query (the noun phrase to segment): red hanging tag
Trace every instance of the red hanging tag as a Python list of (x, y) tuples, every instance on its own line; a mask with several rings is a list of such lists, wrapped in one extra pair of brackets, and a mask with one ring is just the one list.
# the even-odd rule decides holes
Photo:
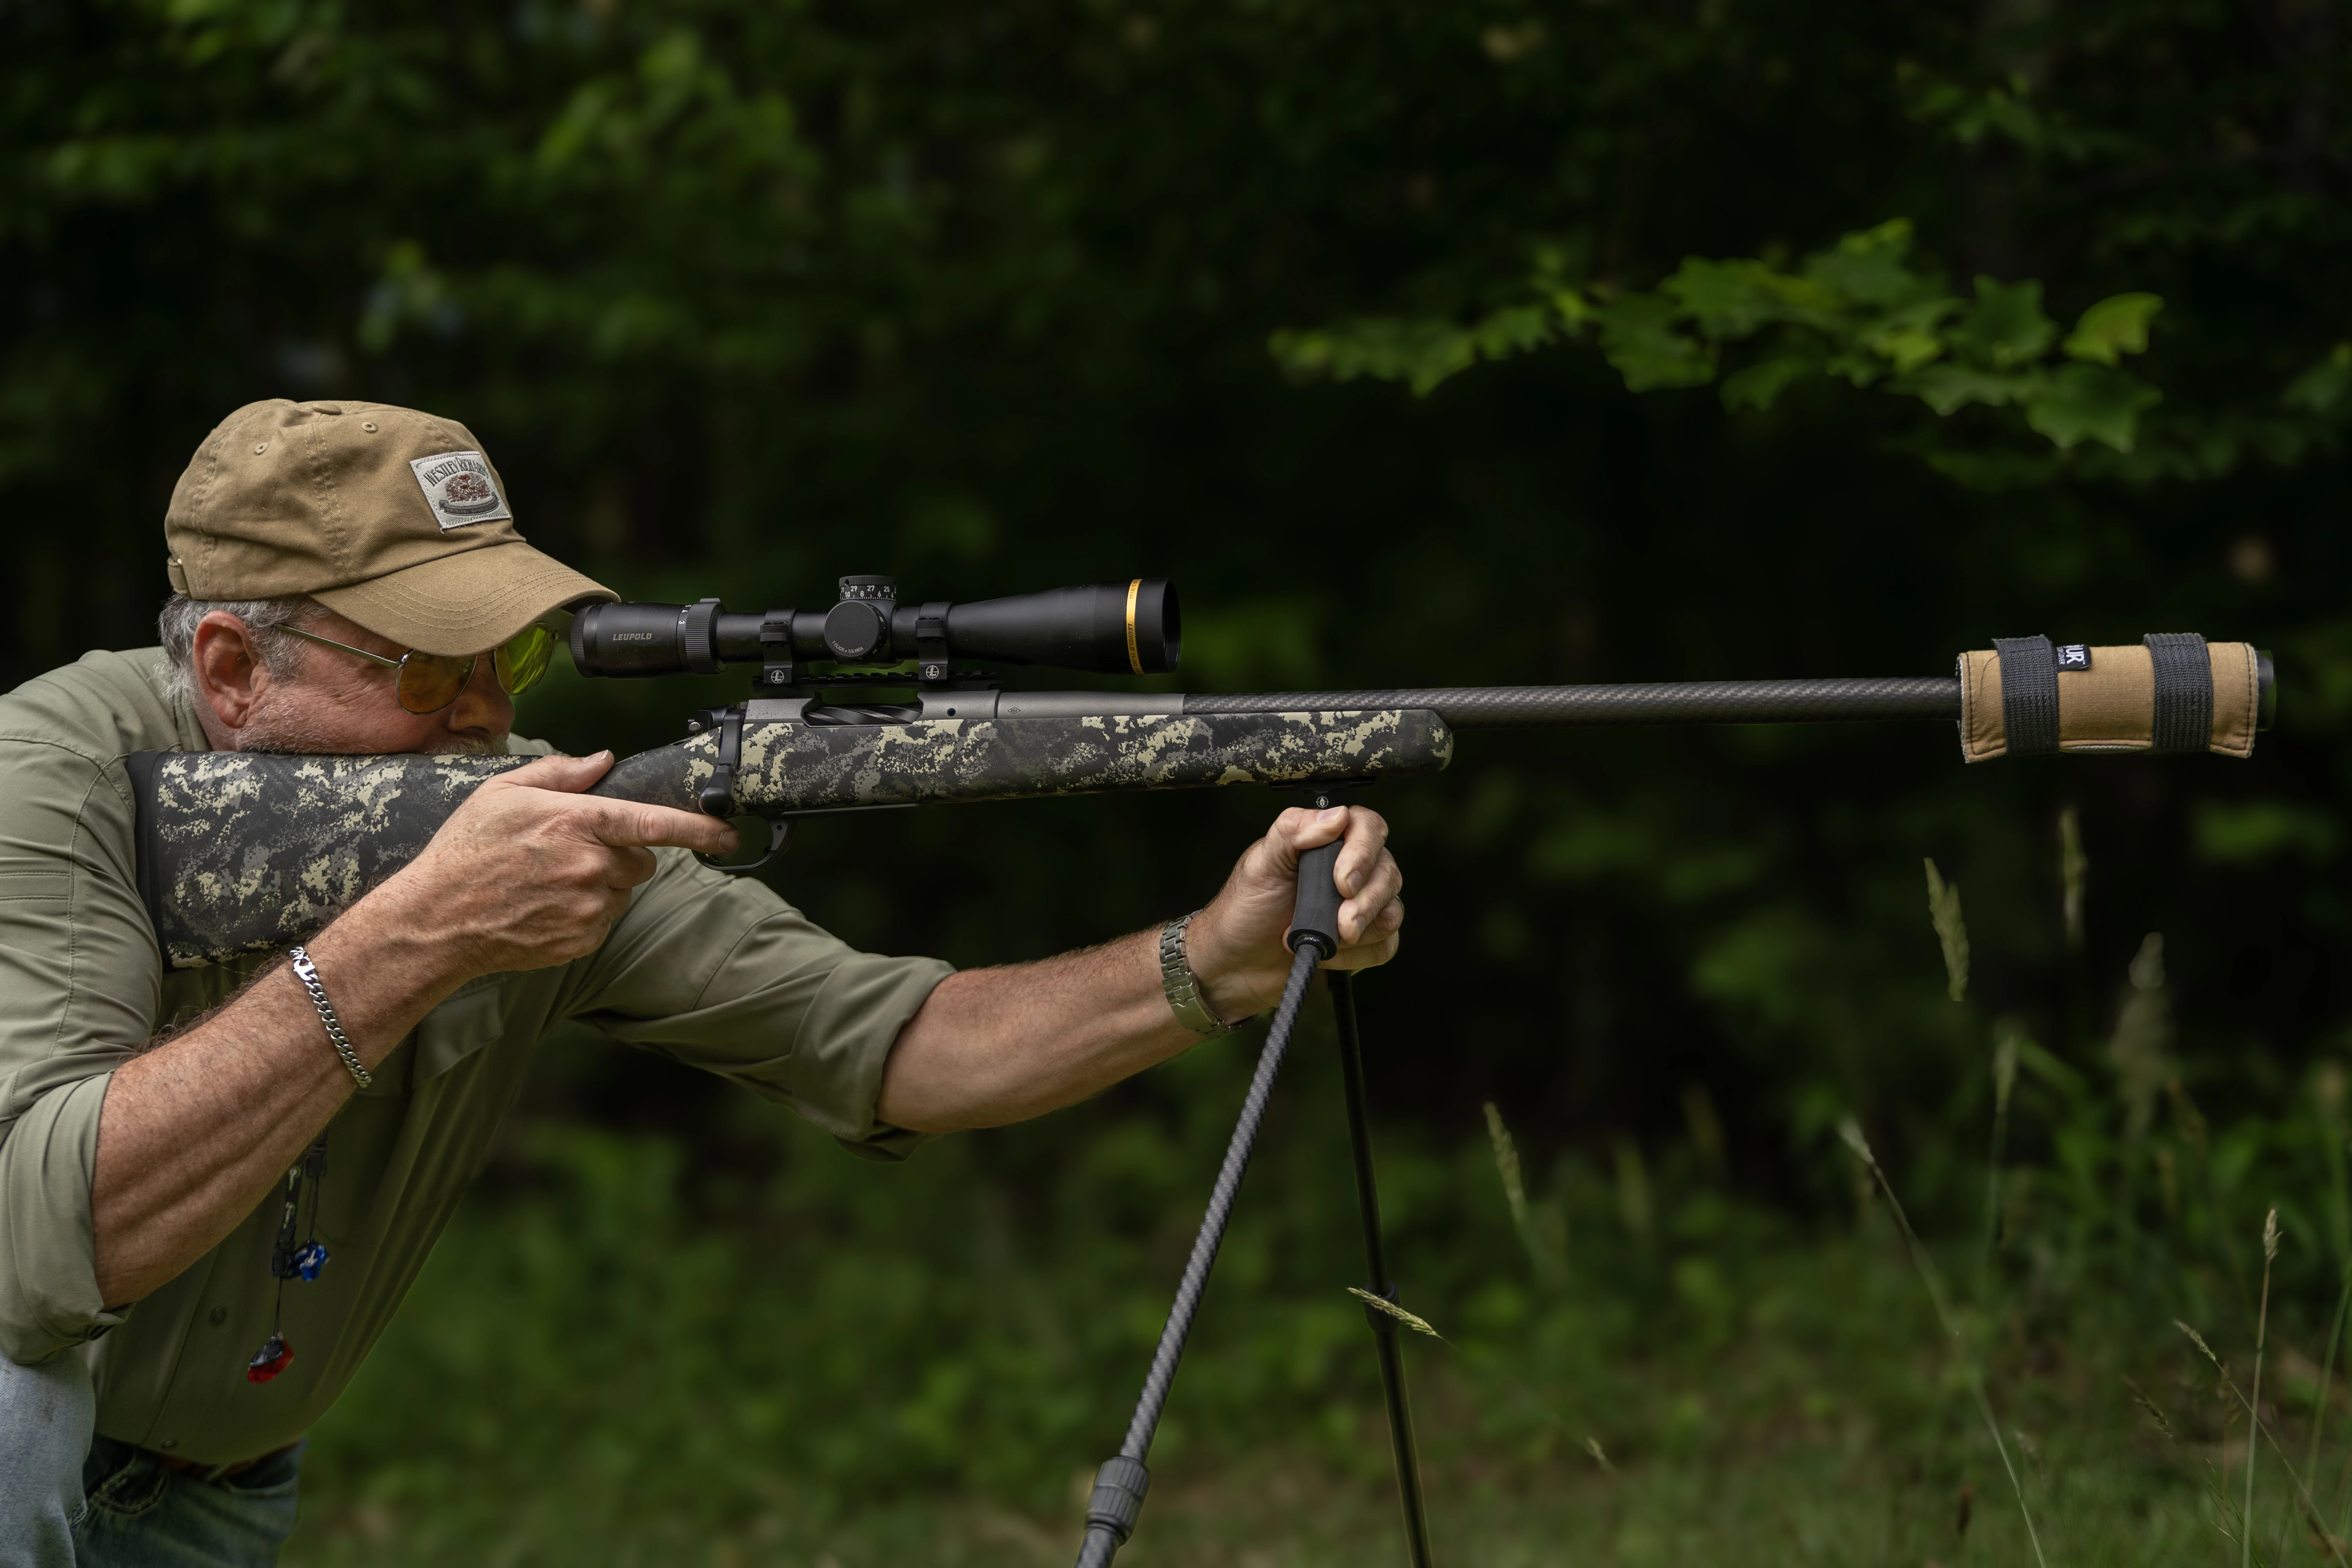
[(274, 1332), (249, 1361), (246, 1374), (249, 1382), (258, 1384), (271, 1381), (288, 1366), (293, 1358), (292, 1347), (282, 1336)]

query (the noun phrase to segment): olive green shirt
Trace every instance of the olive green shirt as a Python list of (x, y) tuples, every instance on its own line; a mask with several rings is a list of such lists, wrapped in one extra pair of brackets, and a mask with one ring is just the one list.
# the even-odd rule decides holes
[(939, 961), (854, 952), (755, 881), (721, 876), (669, 849), (599, 951), (562, 967), (484, 977), (459, 988), (390, 1053), (330, 1125), (317, 1231), (331, 1255), (320, 1279), (283, 1287), (283, 1329), (294, 1358), (274, 1382), (248, 1383), (245, 1365), (268, 1335), (279, 1287), (268, 1268), (283, 1201), (274, 1190), (235, 1232), (184, 1273), (131, 1309), (109, 1310), (94, 1282), (89, 1198), (100, 1111), (111, 1073), (165, 1027), (219, 1005), (263, 963), (166, 971), (135, 881), (133, 804), (121, 757), (138, 750), (204, 750), (202, 732), (153, 650), (93, 653), (0, 697), (0, 1353), (26, 1364), (68, 1351), (89, 1357), (98, 1392), (100, 1433), (206, 1463), (247, 1458), (292, 1441), (330, 1406), (387, 1323), (476, 1171), (545, 1029), (570, 1019), (720, 1075), (796, 1110), (862, 1154), (898, 1159), (918, 1140), (875, 1119), (882, 1067), (897, 1034), (950, 968)]

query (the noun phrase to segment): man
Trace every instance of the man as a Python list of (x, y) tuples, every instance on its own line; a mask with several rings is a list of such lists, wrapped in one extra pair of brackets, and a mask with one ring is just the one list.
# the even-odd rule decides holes
[(477, 1165), (544, 1028), (578, 1018), (789, 1103), (859, 1153), (901, 1159), (922, 1135), (1010, 1122), (1078, 1100), (1274, 1004), (1288, 968), (1285, 932), (1300, 850), (1340, 839), (1341, 969), (1382, 963), (1397, 950), (1402, 884), (1380, 817), (1360, 808), (1284, 812), (1162, 957), (1160, 930), (1035, 963), (958, 973), (939, 961), (857, 953), (761, 886), (702, 869), (684, 851), (732, 849), (735, 835), (713, 818), (583, 795), (612, 760), (548, 755), (481, 785), (411, 864), (288, 958), (167, 973), (137, 891), (131, 801), (121, 757), (137, 750), (546, 752), (509, 735), (511, 697), (545, 665), (551, 616), (613, 594), (523, 543), (499, 477), (462, 425), (383, 405), (269, 401), (237, 410), (205, 440), (175, 490), (165, 520), (172, 585), (161, 649), (90, 655), (0, 700), (0, 1563), (269, 1563), (293, 1522), (301, 1433), (332, 1403), (396, 1308)]

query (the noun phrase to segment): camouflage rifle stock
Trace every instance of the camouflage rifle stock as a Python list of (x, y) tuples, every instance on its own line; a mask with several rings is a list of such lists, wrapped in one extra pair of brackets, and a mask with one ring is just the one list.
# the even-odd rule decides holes
[[(726, 725), (619, 761), (590, 794), (783, 824), (801, 815), (1123, 790), (1328, 782), (1442, 769), (1452, 757), (1453, 734), (1443, 720), (1424, 709), (1193, 715), (1116, 712), (993, 719), (954, 717), (878, 722), (809, 722), (762, 714), (802, 703), (750, 703), (732, 763), (720, 772), (730, 732)], [(530, 761), (523, 756), (300, 756), (237, 752), (141, 752), (127, 759), (137, 804), (140, 888), (169, 967), (190, 968), (301, 942), (414, 858), (463, 799), (485, 779)], [(1066, 693), (1099, 708), (1101, 694)]]

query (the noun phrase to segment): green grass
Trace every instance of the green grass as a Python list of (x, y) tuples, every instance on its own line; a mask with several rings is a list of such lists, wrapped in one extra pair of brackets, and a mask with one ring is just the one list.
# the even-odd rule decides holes
[[(722, 1220), (688, 1220), (678, 1151), (668, 1143), (542, 1126), (520, 1165), (536, 1178), (470, 1204), (353, 1391), (317, 1433), (291, 1563), (1046, 1563), (1073, 1554), (1085, 1477), (1115, 1441), (1146, 1357), (1188, 1208), (1140, 1236), (1013, 1214), (980, 1147), (939, 1147), (902, 1170), (877, 1170), (787, 1131), (773, 1171)], [(1878, 1207), (1842, 1233), (1807, 1234), (1710, 1188), (1664, 1179), (1656, 1237), (1627, 1236), (1598, 1181), (1555, 1184), (1571, 1240), (1565, 1284), (1536, 1284), (1479, 1138), (1449, 1161), (1405, 1152), (1389, 1161), (1405, 1258), (1444, 1266), (1409, 1298), (1448, 1338), (1409, 1344), (1441, 1555), (1451, 1563), (2031, 1563), (2015, 1500), (1900, 1243)], [(1315, 1167), (1311, 1137), (1257, 1173), (1153, 1460), (1158, 1484), (1125, 1563), (1307, 1564), (1398, 1561), (1379, 1404), (1344, 1249), (1297, 1246), (1299, 1227), (1347, 1218), (1280, 1190)], [(2057, 1332), (2021, 1310), (1984, 1331), (1988, 1377), (2052, 1563), (2220, 1563), (2235, 1559), (2215, 1489), (2228, 1445), (2232, 1491), (2242, 1473), (2242, 1421), (2226, 1426), (2210, 1369), (2179, 1334)], [(1092, 1182), (1153, 1168), (1155, 1141), (1132, 1126), (1101, 1131), (1078, 1163)], [(2282, 1355), (2274, 1336), (2271, 1387), (2310, 1397), (2319, 1344)], [(2137, 1408), (2125, 1374), (2154, 1395), (2178, 1441)], [(2257, 1508), (2287, 1490), (2273, 1468)]]
[[(1444, 1337), (1405, 1336), (1440, 1559), (1450, 1564), (2194, 1564), (2342, 1563), (2352, 1527), (2352, 1402), (2334, 1363), (2352, 1251), (2341, 1068), (2213, 1127), (2169, 1050), (2160, 942), (2133, 961), (2114, 1038), (2055, 1053), (1969, 1010), (1959, 900), (1930, 871), (1958, 1029), (1984, 1040), (1982, 1079), (1883, 1135), (1833, 1116), (1787, 1157), (1829, 1201), (1804, 1221), (1743, 1191), (1703, 1092), (1688, 1096), (1686, 1140), (1529, 1162), (1494, 1108), (1448, 1145), (1383, 1132), (1381, 1185), (1404, 1302)], [(575, 1115), (524, 1116), (355, 1385), (315, 1435), (291, 1564), (1046, 1564), (1072, 1558), (1088, 1477), (1122, 1430), (1250, 1062), (1247, 1050), (1210, 1047), (1087, 1110), (1020, 1129), (945, 1141), (897, 1168), (856, 1162), (774, 1110), (737, 1098), (696, 1117), (696, 1141), (598, 1131)], [(1311, 1026), (1278, 1099), (1152, 1455), (1155, 1488), (1125, 1563), (1338, 1564), (1402, 1561), (1378, 1387), (1356, 1285), (1356, 1233), (1334, 1059)], [(2247, 1397), (2261, 1405), (2264, 1441), (2249, 1475)]]

